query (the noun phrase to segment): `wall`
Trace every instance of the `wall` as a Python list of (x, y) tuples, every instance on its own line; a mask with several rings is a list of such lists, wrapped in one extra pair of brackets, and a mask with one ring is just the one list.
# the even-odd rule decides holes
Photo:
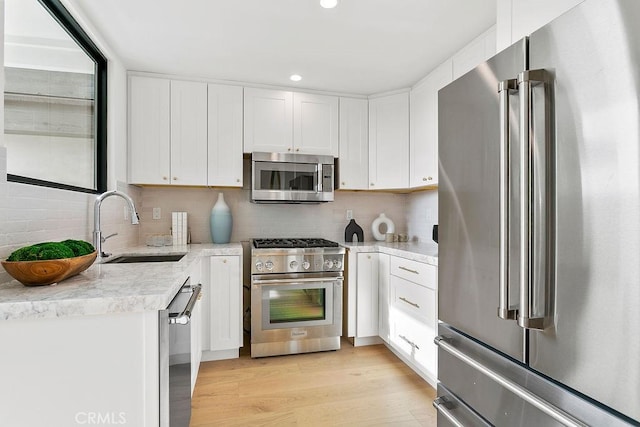
[(437, 190), (429, 190), (431, 191), (418, 192), (408, 195), (407, 208), (406, 212), (408, 233), (415, 240), (422, 242), (432, 242), (432, 229), (433, 225), (438, 223), (438, 195)]
[[(0, 103), (0, 168), (0, 259), (4, 259), (14, 250), (22, 246), (48, 240), (59, 240), (68, 238), (92, 240), (94, 195), (7, 182), (6, 177), (6, 149), (4, 142), (4, 105)], [(79, 17), (78, 20), (109, 60), (108, 146), (109, 154), (109, 188), (122, 190), (129, 193), (139, 206), (141, 193), (138, 188), (120, 183), (126, 180), (126, 170), (122, 166), (122, 159), (126, 154), (126, 122), (123, 118), (126, 113), (126, 71), (119, 61)], [(104, 202), (102, 210), (102, 228), (105, 234), (120, 233), (105, 244), (105, 250), (118, 250), (137, 243), (140, 229), (124, 219), (124, 202), (118, 198), (110, 198)], [(4, 1), (0, 1), (0, 56), (4, 55)], [(4, 67), (0, 67), (0, 90), (4, 91)], [(3, 269), (0, 273), (0, 283), (10, 279)]]
[[(314, 205), (274, 205), (250, 203), (250, 191), (245, 189), (172, 188), (166, 187), (142, 189), (141, 221), (140, 228), (142, 244), (150, 234), (169, 234), (171, 211), (188, 211), (188, 221), (193, 243), (211, 242), (209, 219), (211, 209), (217, 200), (219, 191), (224, 192), (224, 197), (232, 212), (233, 222), (232, 241), (241, 241), (257, 237), (319, 237), (344, 242), (344, 229), (347, 225), (346, 210), (352, 208), (355, 221), (364, 229), (365, 240), (373, 240), (370, 227), (373, 221), (380, 213), (384, 213), (395, 222), (396, 232), (407, 233), (406, 206), (408, 195), (400, 194), (361, 192), (336, 192), (334, 202)], [(160, 220), (152, 220), (152, 211), (154, 207), (160, 207), (162, 216)]]

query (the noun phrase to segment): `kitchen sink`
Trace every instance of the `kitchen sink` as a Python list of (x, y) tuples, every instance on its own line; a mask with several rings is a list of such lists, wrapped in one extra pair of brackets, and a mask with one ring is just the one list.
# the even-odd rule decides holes
[(142, 254), (140, 255), (124, 255), (118, 256), (103, 263), (132, 263), (155, 262), (175, 262), (180, 260), (187, 254), (170, 254), (152, 255), (148, 254), (144, 255)]

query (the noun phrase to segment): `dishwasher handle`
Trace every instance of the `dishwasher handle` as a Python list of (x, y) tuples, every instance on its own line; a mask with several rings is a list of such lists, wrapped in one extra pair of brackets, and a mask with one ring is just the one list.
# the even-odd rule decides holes
[(191, 288), (192, 295), (181, 313), (175, 316), (170, 315), (169, 320), (169, 324), (174, 324), (187, 325), (190, 321), (193, 308), (199, 297), (201, 292), (202, 287), (201, 283), (192, 287)]

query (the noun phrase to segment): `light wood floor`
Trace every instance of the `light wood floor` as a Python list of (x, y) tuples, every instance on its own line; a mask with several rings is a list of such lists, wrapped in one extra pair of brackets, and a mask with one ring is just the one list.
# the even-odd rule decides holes
[(436, 414), (431, 404), (436, 395), (434, 389), (410, 369), (383, 345), (354, 347), (346, 341), (342, 341), (342, 349), (338, 351), (254, 359), (249, 358), (246, 344), (239, 359), (202, 363), (192, 402), (191, 427), (204, 426), (244, 426), (255, 425), (278, 426), (436, 426)]

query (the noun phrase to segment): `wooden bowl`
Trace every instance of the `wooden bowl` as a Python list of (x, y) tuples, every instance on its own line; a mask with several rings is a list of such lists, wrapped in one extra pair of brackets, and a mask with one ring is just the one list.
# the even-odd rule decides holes
[(92, 265), (98, 255), (95, 250), (92, 254), (70, 258), (49, 260), (31, 261), (1, 261), (2, 265), (11, 276), (26, 286), (32, 286), (47, 285), (59, 282), (77, 274), (85, 270)]

